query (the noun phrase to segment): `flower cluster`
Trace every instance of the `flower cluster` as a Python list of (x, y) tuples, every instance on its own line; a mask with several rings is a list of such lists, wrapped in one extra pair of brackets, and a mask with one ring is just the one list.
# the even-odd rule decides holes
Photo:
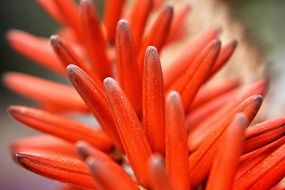
[[(159, 53), (167, 46), (182, 38), (186, 32), (184, 22), (190, 9), (188, 4), (166, 5), (160, 0), (136, 0), (128, 13), (123, 12), (126, 0), (106, 0), (102, 22), (98, 17), (92, 0), (81, 0), (80, 5), (70, 0), (38, 0), (38, 2), (62, 27), (58, 35), (53, 35), (49, 40), (14, 30), (8, 33), (8, 41), (14, 49), (42, 65), (60, 74), (67, 74), (73, 87), (44, 79), (19, 73), (7, 73), (4, 78), (4, 82), (10, 89), (39, 103), (39, 108), (32, 108), (24, 106), (11, 106), (8, 111), (14, 119), (27, 126), (48, 134), (19, 140), (12, 145), (12, 153), (22, 166), (38, 174), (67, 184), (66, 189), (105, 189), (110, 190), (125, 189), (183, 190), (192, 189), (258, 189), (281, 188), (282, 184), (278, 184), (285, 176), (285, 126), (285, 117), (280, 117), (250, 125), (258, 111), (267, 89), (267, 81), (260, 80), (251, 85), (244, 85), (233, 79), (226, 78), (209, 86), (208, 82), (223, 66), (229, 60), (237, 45), (235, 39), (223, 44), (218, 38), (221, 29), (211, 28), (203, 32), (184, 46), (180, 55), (169, 65), (161, 65)], [(97, 128), (71, 119), (66, 113), (73, 112), (83, 114), (92, 113), (98, 122)], [(151, 14), (154, 22), (148, 24)]]

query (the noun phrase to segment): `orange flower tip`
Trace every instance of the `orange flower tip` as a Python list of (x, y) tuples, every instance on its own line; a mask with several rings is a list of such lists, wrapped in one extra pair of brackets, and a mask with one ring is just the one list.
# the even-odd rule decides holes
[(173, 102), (179, 104), (180, 102), (180, 96), (178, 92), (173, 90), (169, 92), (167, 96), (167, 102)]
[(253, 101), (255, 101), (258, 105), (262, 105), (261, 104), (263, 100), (263, 96), (261, 95), (256, 95), (253, 97)]
[(110, 77), (106, 77), (108, 78), (105, 78), (103, 82), (105, 87), (109, 89), (111, 89), (115, 86), (113, 85), (116, 85), (116, 81), (112, 78)]
[(87, 143), (83, 141), (78, 141), (76, 144), (76, 146), (77, 152), (82, 159), (85, 160), (90, 156), (87, 149), (88, 149), (89, 146), (88, 143)]
[(157, 59), (158, 57), (158, 52), (155, 46), (148, 46), (146, 50), (146, 54), (147, 56), (151, 56), (153, 59)]
[(14, 118), (18, 118), (16, 117), (20, 114), (24, 114), (26, 112), (27, 108), (23, 106), (19, 106), (13, 105), (14, 106), (9, 106), (7, 110), (10, 115)]
[(68, 76), (70, 79), (71, 80), (75, 78), (78, 74), (79, 72), (83, 72), (83, 70), (79, 67), (73, 64), (69, 64), (66, 68), (66, 73), (67, 71)]
[(214, 39), (212, 42), (211, 46), (214, 48), (214, 47), (219, 48), (217, 47), (221, 47), (221, 40), (217, 39)]
[(8, 30), (6, 34), (6, 38), (9, 42), (13, 42), (18, 39), (18, 37), (22, 35), (23, 33), (24, 35), (24, 32), (20, 30), (16, 29), (10, 29), (12, 30)]
[(57, 34), (50, 36), (50, 44), (54, 47), (56, 47), (60, 45), (59, 42), (61, 39), (62, 38), (58, 35)]
[(15, 156), (17, 161), (24, 167), (28, 169), (29, 165), (29, 162), (36, 162), (36, 160), (33, 160), (30, 154), (24, 153), (16, 153), (16, 154)]
[(118, 27), (119, 25), (118, 29), (120, 30), (124, 29), (129, 25), (127, 20), (123, 19), (120, 19), (118, 23)]

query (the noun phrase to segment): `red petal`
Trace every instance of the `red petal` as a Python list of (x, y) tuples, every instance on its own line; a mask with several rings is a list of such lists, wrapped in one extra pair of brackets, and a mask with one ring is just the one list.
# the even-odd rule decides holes
[(39, 78), (24, 74), (18, 73), (7, 73), (4, 77), (4, 81), (7, 86), (14, 91), (24, 96), (37, 101), (42, 104), (47, 104), (52, 107), (60, 111), (73, 111), (88, 112), (88, 109), (80, 97), (73, 88), (62, 84)]
[[(94, 74), (94, 73), (90, 71), (89, 65), (87, 65), (85, 60), (75, 51), (71, 44), (66, 41), (58, 35), (54, 35), (50, 37), (50, 44), (52, 45), (53, 49), (63, 64), (64, 68), (68, 66), (69, 64), (73, 64), (78, 66), (82, 68), (84, 71), (88, 73), (88, 75), (92, 77), (93, 78), (97, 78)], [(97, 80), (99, 79), (94, 79)]]
[(145, 62), (145, 66), (143, 77), (143, 126), (146, 132), (149, 141), (153, 151), (163, 153), (165, 152), (165, 124), (164, 119), (165, 121), (164, 114), (164, 90), (163, 79), (159, 57), (157, 50), (153, 46), (149, 46), (146, 51)]
[[(189, 131), (193, 130), (197, 126), (201, 123), (209, 118), (209, 117), (217, 112), (217, 110), (221, 110), (232, 102), (234, 95), (235, 97), (238, 91), (239, 93), (238, 88), (237, 90), (233, 90), (218, 97), (213, 99), (213, 100), (206, 103), (197, 108), (193, 111), (191, 110), (191, 111), (186, 117), (186, 125)], [(191, 107), (190, 109), (192, 109), (192, 105)]]
[(231, 57), (233, 53), (234, 53), (237, 46), (237, 41), (235, 40), (231, 40), (222, 47), (220, 54), (213, 68), (212, 67), (211, 75), (208, 77), (210, 78), (222, 68), (228, 61)]
[(122, 13), (125, 0), (107, 0), (105, 4), (103, 20), (103, 22), (106, 28), (107, 34), (108, 39), (111, 44), (115, 41), (115, 35), (117, 23), (118, 22), (120, 18)]
[(242, 152), (243, 143), (244, 139), (244, 134), (245, 128), (248, 124), (247, 118), (244, 114), (240, 114), (235, 117), (232, 122), (229, 126), (224, 133), (218, 148), (211, 170), (207, 183), (206, 189), (209, 190), (213, 189), (226, 190), (232, 189), (233, 184), (239, 161), (239, 158)]
[(69, 157), (64, 157), (63, 155), (49, 154), (32, 153), (26, 152), (16, 153), (16, 157), (22, 166), (31, 171), (40, 175), (56, 180), (66, 183), (68, 183), (88, 188), (95, 188), (96, 186), (94, 179), (90, 175), (87, 166), (83, 162), (78, 159), (73, 158)]
[(107, 150), (112, 146), (111, 142), (104, 132), (99, 129), (94, 128), (92, 129), (80, 123), (55, 115), (39, 110), (22, 106), (11, 106), (8, 111), (16, 120), (30, 127), (41, 131), (58, 137), (70, 142), (74, 143), (80, 140), (83, 140), (87, 142), (100, 149)]
[(17, 30), (12, 30), (8, 32), (7, 37), (9, 43), (16, 51), (29, 58), (43, 66), (47, 68), (60, 73), (64, 73), (64, 68), (54, 52), (48, 43), (48, 39), (37, 37), (27, 33)]
[(276, 184), (283, 178), (284, 178), (285, 172), (285, 144), (281, 146), (261, 162), (247, 172), (237, 180), (236, 180), (234, 185), (236, 189), (247, 189), (251, 188), (256, 189), (268, 189), (272, 187)]
[(115, 81), (111, 78), (106, 78), (104, 81), (105, 88), (108, 100), (113, 112), (113, 117), (115, 120), (118, 131), (127, 156), (137, 178), (140, 183), (148, 187), (149, 173), (148, 169), (147, 162), (151, 154), (151, 148), (148, 141), (143, 129), (139, 121), (135, 112), (130, 103), (121, 89)]
[(170, 66), (163, 70), (163, 74), (165, 78), (164, 83), (165, 83), (165, 87), (169, 87), (174, 80), (183, 72), (184, 72), (186, 68), (190, 65), (205, 46), (218, 36), (220, 32), (220, 29), (210, 29), (200, 34), (195, 39), (190, 41), (181, 52), (181, 53), (178, 57), (174, 62), (170, 64)]
[(136, 48), (137, 50), (140, 46), (141, 42), (144, 32), (147, 21), (153, 6), (153, 0), (136, 0), (135, 3), (131, 9), (131, 11), (129, 17), (129, 21), (133, 32), (134, 38), (134, 40), (136, 44)]
[(185, 115), (182, 103), (178, 93), (173, 91), (168, 94), (166, 101), (166, 113), (165, 111), (166, 129), (166, 170), (173, 188), (179, 190), (185, 190), (190, 188), (189, 175), (188, 147), (187, 146), (187, 135), (185, 123)]
[(92, 0), (82, 0), (80, 4), (81, 17), (82, 25), (82, 29), (84, 32), (84, 37), (85, 37), (84, 41), (87, 49), (88, 55), (92, 63), (93, 70), (97, 76), (102, 79), (109, 76), (112, 76), (112, 71), (111, 64), (107, 56), (107, 43), (104, 38), (102, 30), (99, 19), (98, 19), (95, 7)]
[(80, 20), (79, 8), (78, 7), (74, 1), (66, 0), (54, 0), (54, 2), (56, 5), (58, 10), (61, 14), (64, 19), (66, 25), (67, 25), (72, 28), (73, 32), (77, 35), (78, 40), (81, 40), (82, 38), (81, 32), (80, 29), (81, 25)]
[(174, 7), (174, 11), (173, 20), (171, 26), (169, 35), (167, 41), (167, 43), (170, 43), (180, 39), (186, 34), (186, 30), (185, 27), (186, 23), (186, 19), (191, 9), (188, 3), (184, 3), (183, 5), (182, 3), (179, 5)]
[(141, 76), (142, 74), (144, 61), (145, 51), (147, 47), (151, 45), (156, 47), (158, 51), (159, 52), (160, 52), (166, 41), (169, 33), (173, 15), (173, 7), (171, 6), (166, 6), (160, 13), (157, 17), (154, 23), (151, 27), (149, 31), (145, 36), (140, 47), (138, 51), (138, 62), (139, 72)]
[(16, 141), (16, 142), (12, 144), (11, 150), (14, 155), (18, 152), (27, 152), (25, 151), (31, 152), (44, 153), (48, 152), (53, 153), (66, 155), (73, 156), (77, 155), (73, 144), (67, 142), (58, 138), (52, 136), (46, 135), (39, 135), (37, 136), (27, 137)]
[(285, 119), (284, 117), (280, 117), (275, 119), (265, 121), (250, 127), (246, 130), (246, 139), (244, 153), (251, 152), (249, 151), (255, 150), (268, 144), (275, 141), (280, 138), (284, 136), (285, 132)]
[(237, 113), (243, 112), (247, 117), (250, 123), (257, 112), (261, 104), (262, 99), (260, 95), (255, 95), (245, 100), (237, 107), (234, 110), (223, 117), (223, 120), (216, 124), (216, 127), (206, 136), (202, 138), (203, 140), (200, 139), (202, 134), (199, 135), (190, 139), (188, 137), (188, 145), (191, 145), (193, 142), (198, 141), (201, 143), (198, 149), (190, 155), (189, 160), (191, 176), (191, 183), (195, 186), (197, 185), (205, 178), (209, 171), (213, 160), (213, 157), (222, 135), (227, 128), (230, 124)]
[(118, 79), (121, 86), (130, 101), (134, 107), (137, 113), (140, 113), (142, 108), (141, 95), (141, 85), (139, 82), (138, 66), (137, 66), (135, 46), (133, 37), (130, 28), (128, 24), (125, 20), (121, 20), (118, 24), (117, 28), (116, 41), (116, 55), (117, 61)]
[(232, 110), (233, 110), (247, 98), (256, 94), (265, 94), (266, 88), (267, 90), (267, 85), (266, 81), (262, 80), (261, 80), (248, 87), (241, 89), (241, 93), (237, 94), (239, 95), (235, 97), (233, 97), (232, 102), (219, 110), (218, 111), (207, 118), (200, 124), (193, 129), (192, 130), (190, 125), (190, 131), (188, 139), (190, 151), (194, 151), (199, 146), (212, 130), (214, 126), (218, 126), (219, 124), (218, 123), (224, 120), (225, 116), (232, 112)]
[(165, 165), (163, 157), (157, 154), (153, 154), (150, 159), (149, 161), (150, 173), (150, 178), (151, 186), (153, 190), (172, 190), (171, 185), (165, 170)]
[(239, 82), (236, 80), (227, 78), (219, 82), (217, 82), (213, 85), (208, 85), (201, 87), (201, 88), (197, 94), (193, 103), (191, 106), (191, 110), (193, 110), (198, 107), (223, 95), (235, 89), (240, 86)]
[(208, 45), (204, 48), (194, 61), (187, 69), (168, 89), (169, 90), (177, 90), (181, 95), (181, 97), (185, 111), (188, 111), (189, 107), (191, 104), (196, 94), (203, 83), (204, 83), (208, 76), (219, 54), (221, 45), (220, 41), (216, 40), (214, 40)]
[(93, 148), (87, 144), (82, 142), (81, 142), (77, 144), (79, 153), (84, 154), (84, 157), (88, 155), (86, 161), (89, 167), (91, 173), (96, 180), (98, 184), (99, 185), (100, 185), (106, 189), (112, 189), (131, 190), (133, 189), (138, 190), (137, 186), (134, 182), (123, 169), (123, 168), (112, 160), (109, 156), (98, 150)]
[(74, 65), (69, 65), (67, 68), (67, 73), (73, 85), (82, 98), (88, 106), (100, 124), (103, 129), (110, 138), (118, 147), (122, 147), (120, 140), (114, 121), (112, 117), (112, 113), (104, 94), (103, 90), (103, 86), (101, 82), (92, 80), (83, 70), (78, 67)]

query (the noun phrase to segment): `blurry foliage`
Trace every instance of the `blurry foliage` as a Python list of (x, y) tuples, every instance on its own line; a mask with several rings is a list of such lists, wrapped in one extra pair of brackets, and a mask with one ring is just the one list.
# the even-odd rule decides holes
[(285, 26), (284, 22), (285, 18), (285, 0), (250, 0), (252, 1), (242, 0), (238, 1), (230, 0), (229, 2), (232, 7), (233, 14), (239, 17), (245, 24), (249, 31), (253, 41), (255, 41), (261, 48), (264, 53), (265, 51), (266, 56), (270, 55), (274, 49), (281, 47), (285, 48)]

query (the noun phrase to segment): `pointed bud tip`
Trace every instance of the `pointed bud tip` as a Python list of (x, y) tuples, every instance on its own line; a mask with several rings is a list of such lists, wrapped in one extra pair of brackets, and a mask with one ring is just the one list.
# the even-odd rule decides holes
[(72, 76), (80, 70), (81, 70), (81, 68), (73, 64), (69, 64), (66, 68), (66, 73), (67, 71), (68, 76)]
[(104, 79), (103, 83), (105, 87), (110, 87), (114, 86), (115, 83), (116, 85), (116, 82), (113, 78), (109, 77), (108, 77)]
[(50, 40), (49, 41), (52, 46), (54, 46), (58, 45), (59, 39), (60, 41), (60, 36), (56, 34), (50, 36)]
[(20, 35), (24, 34), (24, 32), (20, 30), (16, 29), (11, 29), (7, 31), (6, 34), (6, 39), (9, 41), (11, 41), (15, 39), (15, 37), (16, 39), (18, 35)]
[(118, 26), (122, 27), (126, 27), (124, 26), (129, 25), (128, 21), (125, 19), (120, 19), (118, 22)]
[(158, 52), (155, 46), (148, 46), (146, 50), (146, 52), (150, 53), (154, 53), (158, 54)]
[(78, 141), (76, 144), (76, 148), (77, 152), (82, 159), (85, 160), (86, 160), (89, 155), (87, 150), (89, 145), (85, 142), (83, 141)]
[(10, 115), (15, 116), (17, 114), (22, 114), (26, 112), (27, 108), (23, 106), (11, 105), (13, 106), (9, 106), (7, 110)]
[(179, 93), (176, 91), (173, 90), (169, 92), (167, 96), (167, 100), (169, 101), (178, 103), (181, 102), (181, 98)]

